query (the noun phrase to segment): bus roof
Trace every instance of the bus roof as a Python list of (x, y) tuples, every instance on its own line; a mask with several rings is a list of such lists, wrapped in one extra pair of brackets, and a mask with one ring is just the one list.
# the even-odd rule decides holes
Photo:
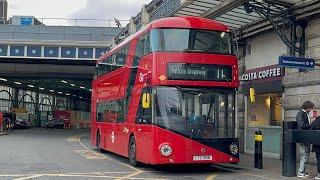
[(138, 36), (142, 33), (151, 29), (164, 28), (176, 28), (203, 29), (210, 30), (223, 31), (228, 32), (229, 28), (225, 25), (221, 23), (214, 20), (204, 18), (200, 17), (187, 16), (184, 16), (180, 17), (170, 17), (157, 20), (150, 23), (146, 26), (142, 28), (137, 32), (133, 34), (128, 37), (122, 42), (116, 46), (106, 54), (100, 57), (98, 61), (96, 62), (99, 63), (103, 59), (111, 54), (119, 48), (126, 44)]
[(228, 27), (214, 20), (207, 19), (205, 18), (188, 16), (184, 16), (182, 17), (172, 17), (160, 19), (150, 23), (150, 29), (159, 28), (182, 28), (201, 29), (213, 30), (222, 31), (228, 31), (229, 29)]

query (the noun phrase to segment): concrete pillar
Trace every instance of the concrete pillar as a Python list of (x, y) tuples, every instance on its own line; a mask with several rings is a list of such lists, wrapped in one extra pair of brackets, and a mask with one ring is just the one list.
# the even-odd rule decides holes
[(134, 34), (136, 31), (136, 25), (135, 25), (133, 17), (131, 17), (129, 23), (129, 34)]
[[(245, 142), (244, 144), (245, 138), (245, 97), (242, 86), (243, 83), (241, 82), (238, 91), (238, 93), (236, 101), (237, 105), (237, 117), (236, 121), (237, 125), (235, 126), (238, 128), (237, 133), (240, 143), (240, 147), (241, 147), (240, 151), (243, 152), (244, 152), (244, 148)], [(241, 76), (243, 75), (245, 68), (245, 59), (243, 51), (244, 53), (245, 45), (244, 47), (240, 47), (238, 50), (238, 55), (239, 79), (241, 80)]]
[(35, 108), (36, 122), (38, 122), (34, 125), (36, 126), (40, 126), (41, 113), (40, 110), (40, 99), (39, 92), (36, 92), (35, 104)]
[(19, 106), (19, 98), (18, 100), (19, 96), (19, 89), (17, 88), (16, 87), (13, 95), (13, 108), (18, 108)]
[(147, 25), (150, 21), (150, 15), (146, 10), (146, 5), (144, 5), (142, 6), (141, 15), (141, 27), (143, 27)]
[(53, 95), (52, 106), (52, 111), (56, 110), (56, 97), (57, 96)]

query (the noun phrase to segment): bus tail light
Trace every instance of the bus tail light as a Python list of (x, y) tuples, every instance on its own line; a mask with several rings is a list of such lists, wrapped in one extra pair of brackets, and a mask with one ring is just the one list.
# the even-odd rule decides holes
[(163, 156), (168, 157), (171, 155), (172, 155), (172, 153), (173, 151), (171, 146), (167, 144), (164, 144), (160, 146), (160, 152)]

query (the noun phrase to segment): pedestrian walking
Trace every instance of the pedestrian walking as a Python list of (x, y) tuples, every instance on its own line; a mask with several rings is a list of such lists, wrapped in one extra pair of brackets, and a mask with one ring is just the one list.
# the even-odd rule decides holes
[[(314, 107), (314, 104), (310, 101), (306, 101), (302, 104), (301, 108), (297, 114), (296, 118), (297, 122), (297, 126), (298, 130), (309, 130), (310, 128), (311, 121), (309, 113)], [(300, 143), (300, 161), (297, 177), (301, 177), (303, 178), (311, 176), (306, 172), (306, 164), (308, 157), (310, 153), (310, 144), (308, 144)]]
[[(317, 161), (317, 171), (318, 173), (316, 177), (315, 178), (315, 179), (319, 179), (320, 180), (320, 145), (316, 145), (314, 144), (312, 148), (312, 152), (315, 152)], [(318, 117), (311, 123), (310, 128), (310, 130), (320, 130), (320, 117)]]

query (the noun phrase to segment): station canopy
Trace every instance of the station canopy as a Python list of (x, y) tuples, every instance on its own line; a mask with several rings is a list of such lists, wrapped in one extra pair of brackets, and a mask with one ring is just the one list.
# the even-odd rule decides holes
[(0, 76), (0, 80), (2, 84), (19, 89), (32, 91), (41, 93), (45, 93), (54, 95), (67, 97), (69, 96), (75, 98), (86, 100), (91, 100), (91, 90), (92, 92), (91, 85), (92, 81), (89, 79), (84, 79), (78, 78), (80, 79), (70, 78), (57, 78), (51, 77), (53, 78), (43, 77), (24, 77), (18, 76), (14, 77), (6, 76)]
[(240, 29), (251, 26), (256, 23), (265, 20), (264, 16), (254, 11), (248, 14), (249, 9), (245, 9), (251, 5), (255, 6), (257, 8), (263, 9), (272, 16), (280, 13), (287, 10), (300, 0), (297, 0), (260, 0), (185, 0), (184, 4), (176, 11), (174, 12), (173, 16), (198, 16), (213, 19), (218, 21), (228, 26), (232, 29)]

